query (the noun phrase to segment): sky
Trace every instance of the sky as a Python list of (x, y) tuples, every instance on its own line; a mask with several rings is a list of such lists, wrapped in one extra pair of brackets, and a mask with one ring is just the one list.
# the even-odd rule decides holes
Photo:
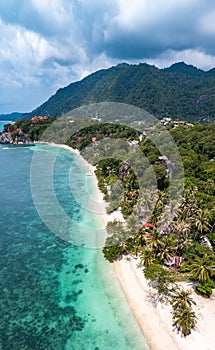
[(103, 68), (108, 68), (119, 63), (124, 62), (135, 64), (145, 62), (161, 68), (169, 66), (175, 62), (184, 61), (205, 70), (215, 67), (215, 0), (48, 0), (0, 0), (0, 113), (21, 112), (30, 112), (44, 102), (60, 88), (80, 79), (93, 72)]

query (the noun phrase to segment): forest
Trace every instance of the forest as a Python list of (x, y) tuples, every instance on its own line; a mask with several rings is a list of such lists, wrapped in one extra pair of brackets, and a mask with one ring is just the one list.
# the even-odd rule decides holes
[(141, 108), (152, 114), (157, 118), (166, 116), (170, 116), (173, 119), (179, 118), (183, 120), (189, 120), (205, 122), (214, 121), (215, 115), (215, 77), (214, 68), (207, 72), (190, 65), (180, 62), (166, 69), (162, 69), (143, 63), (136, 65), (131, 65), (123, 63), (111, 68), (100, 70), (88, 76), (82, 80), (72, 83), (65, 87), (60, 89), (43, 104), (30, 113), (24, 114), (23, 118), (28, 119), (35, 115), (56, 115), (61, 116), (67, 114), (72, 115), (72, 110), (80, 107), (86, 105), (103, 102), (113, 102), (124, 103)]
[[(126, 202), (126, 206), (130, 209), (130, 216), (121, 205), (121, 210), (126, 219), (126, 224), (118, 222), (110, 222), (106, 228), (109, 234), (103, 252), (108, 261), (112, 262), (125, 256), (133, 256), (139, 259), (145, 276), (157, 292), (157, 297), (161, 300), (168, 300), (173, 308), (173, 327), (187, 337), (195, 327), (197, 320), (192, 308), (193, 302), (190, 291), (179, 287), (177, 282), (191, 282), (196, 293), (209, 299), (215, 286), (215, 258), (214, 254), (215, 248), (215, 149), (214, 145), (215, 124), (207, 125), (196, 124), (192, 127), (178, 126), (175, 130), (172, 123), (167, 127), (177, 146), (183, 163), (185, 179), (185, 186), (180, 204), (172, 221), (168, 219), (168, 215), (163, 216), (164, 207), (168, 205), (169, 182), (165, 174), (165, 167), (160, 168), (162, 164), (156, 164), (159, 157), (159, 151), (147, 136), (140, 143), (139, 147), (147, 156), (154, 168), (157, 181), (157, 192), (146, 188), (143, 195), (136, 200), (132, 202), (133, 212)], [(107, 182), (106, 174), (99, 172), (97, 177), (104, 176), (104, 182)], [(125, 185), (125, 192), (124, 197), (128, 196)], [(138, 191), (138, 187), (131, 189)]]

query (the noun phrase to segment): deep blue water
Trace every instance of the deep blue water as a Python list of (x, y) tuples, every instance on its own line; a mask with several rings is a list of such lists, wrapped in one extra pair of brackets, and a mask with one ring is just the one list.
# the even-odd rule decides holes
[[(36, 148), (32, 147), (23, 147), (17, 148), (0, 145), (0, 296), (0, 350), (7, 350), (96, 350), (120, 350), (147, 349), (144, 339), (125, 301), (123, 294), (111, 269), (109, 264), (105, 262), (100, 249), (90, 249), (85, 246), (74, 245), (63, 240), (51, 232), (43, 222), (38, 214), (32, 199), (30, 183), (30, 171), (33, 154)], [(57, 198), (64, 211), (77, 222), (84, 220), (81, 207), (74, 198), (69, 181), (73, 182), (73, 187), (80, 191), (82, 178), (78, 172), (84, 171), (81, 165), (77, 170), (77, 174), (71, 174), (71, 165), (75, 156), (65, 151), (61, 150), (55, 163), (53, 181)], [(45, 165), (41, 170), (41, 184), (46, 175)], [(40, 146), (43, 152), (52, 152), (51, 148)], [(53, 219), (57, 227), (59, 219), (56, 215)], [(44, 206), (51, 208), (47, 202), (44, 195)]]

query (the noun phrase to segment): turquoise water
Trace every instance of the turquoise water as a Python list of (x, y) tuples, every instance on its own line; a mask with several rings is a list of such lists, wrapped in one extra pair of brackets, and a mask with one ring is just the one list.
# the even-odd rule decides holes
[[(39, 216), (32, 199), (30, 183), (30, 168), (35, 147), (17, 148), (0, 146), (0, 299), (0, 350), (7, 350), (80, 350), (116, 350), (148, 349), (142, 334), (127, 305), (125, 299), (110, 265), (104, 260), (100, 249), (88, 248), (85, 244), (79, 245), (72, 244), (60, 238), (48, 229)], [(85, 170), (81, 164), (71, 168), (75, 156), (61, 149), (54, 167), (53, 183), (57, 198), (65, 213), (77, 223), (84, 221), (89, 223), (90, 212), (84, 217), (81, 205), (77, 200), (74, 188), (80, 193)], [(52, 152), (50, 147), (38, 146), (42, 152)], [(45, 177), (46, 166), (41, 168), (41, 184)], [(93, 194), (93, 183), (89, 183), (88, 194)], [(44, 196), (44, 204), (50, 212), (50, 204)], [(58, 226), (58, 216), (53, 216), (54, 225)], [(88, 203), (88, 198), (84, 198), (81, 194), (83, 202)]]

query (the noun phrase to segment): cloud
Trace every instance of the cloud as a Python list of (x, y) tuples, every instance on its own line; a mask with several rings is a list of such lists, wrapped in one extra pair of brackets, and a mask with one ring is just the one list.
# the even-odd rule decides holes
[(209, 7), (207, 3), (200, 0), (193, 0), (189, 1), (163, 0), (152, 1), (146, 0), (134, 0), (130, 2), (119, 0), (119, 11), (110, 24), (105, 33), (108, 54), (112, 56), (121, 58), (126, 57), (126, 59), (155, 57), (167, 50), (173, 50), (202, 49), (208, 51), (213, 47), (213, 55), (215, 51), (213, 43), (213, 37), (208, 36), (206, 31), (201, 30), (201, 21), (210, 14), (212, 9), (215, 9), (215, 4), (209, 1)]
[(211, 12), (205, 14), (200, 20), (200, 28), (205, 35), (214, 36), (215, 34), (215, 9)]
[[(0, 88), (0, 105), (4, 104), (4, 99), (12, 101), (29, 110), (41, 103), (57, 89), (79, 79), (95, 70), (108, 67), (121, 61), (132, 62), (144, 61), (162, 66), (172, 63), (176, 60), (184, 60), (188, 63), (194, 64), (205, 69), (210, 68), (214, 65), (215, 49), (214, 44), (215, 24), (215, 3), (210, 0), (153, 0), (89, 0), (23, 0), (19, 2), (15, 0), (8, 0), (0, 3), (0, 71), (1, 75)], [(8, 95), (10, 88), (15, 92), (13, 96)], [(25, 96), (32, 96), (27, 102)]]
[(188, 49), (188, 50), (179, 51), (171, 50), (166, 51), (162, 54), (156, 58), (152, 58), (148, 59), (148, 63), (156, 66), (160, 68), (164, 68), (169, 66), (176, 62), (179, 62), (184, 61), (188, 64), (191, 64), (202, 69), (208, 71), (211, 67), (215, 67), (215, 56), (207, 54), (201, 51), (197, 50)]

